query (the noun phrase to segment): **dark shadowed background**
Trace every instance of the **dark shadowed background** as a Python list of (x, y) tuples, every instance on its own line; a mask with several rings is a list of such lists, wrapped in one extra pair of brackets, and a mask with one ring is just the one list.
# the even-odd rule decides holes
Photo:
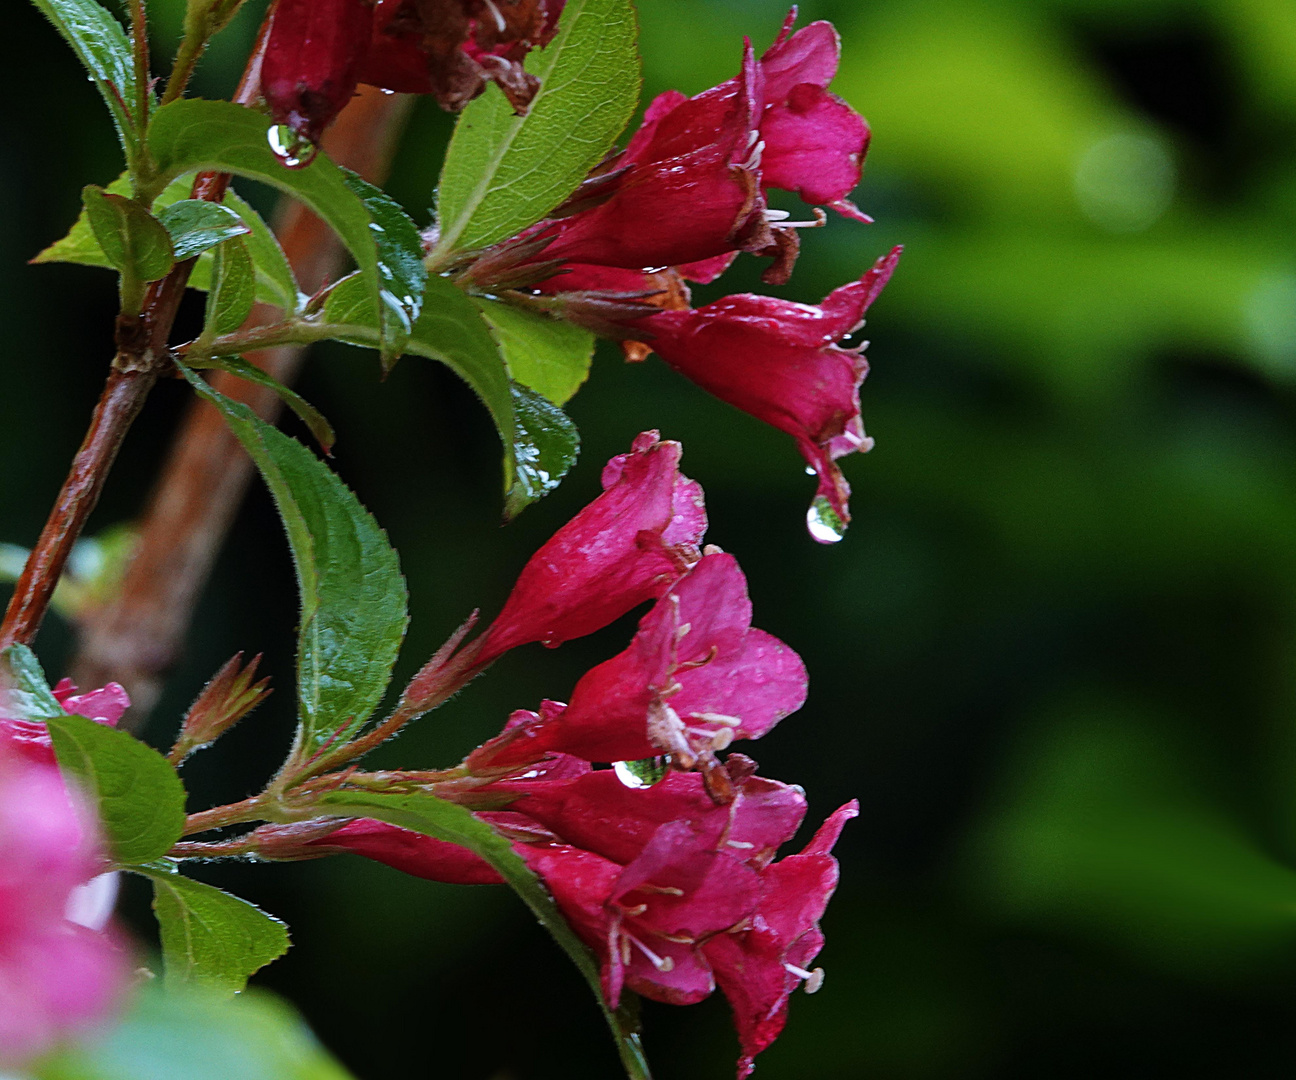
[[(649, 426), (685, 443), (685, 470), (706, 486), (714, 541), (738, 556), (749, 576), (759, 624), (794, 645), (811, 669), (810, 703), (753, 749), (766, 774), (806, 786), (815, 821), (852, 796), (863, 808), (841, 842), (842, 884), (825, 920), (824, 991), (794, 997), (788, 1031), (758, 1063), (762, 1078), (1288, 1077), (1296, 1063), (1296, 20), (1291, 0), (828, 0), (803, 5), (803, 17), (835, 19), (846, 44), (836, 89), (870, 119), (875, 141), (856, 201), (878, 221), (811, 232), (786, 296), (815, 301), (901, 241), (905, 259), (868, 319), (873, 370), (862, 392), (874, 453), (846, 461), (856, 521), (841, 546), (821, 548), (803, 530), (812, 485), (790, 440), (697, 391), (655, 360), (629, 368), (606, 346), (570, 411), (585, 439), (581, 462), (557, 493), (501, 529), (498, 446), (485, 411), (445, 369), (408, 357), (383, 384), (372, 354), (319, 348), (299, 387), (338, 427), (337, 468), (391, 533), (410, 581), (414, 621), (399, 674), (408, 675), (474, 606), (494, 612), (528, 554), (597, 491), (600, 464)], [(259, 979), (299, 1004), (323, 1039), (362, 1079), (613, 1077), (617, 1063), (578, 975), (507, 891), (436, 886), (351, 858), (282, 867), (227, 867), (204, 872), (288, 920), (297, 946)], [(115, 289), (106, 271), (24, 263), (75, 218), (82, 184), (112, 180), (121, 167), (108, 116), (68, 50), (27, 4), (6, 4), (9, 100), (0, 108), (0, 461), (0, 541), (31, 544), (83, 430), (109, 358)], [(285, 543), (268, 497), (257, 488), (243, 511), (148, 737), (161, 745), (203, 680), (235, 650), (264, 651), (281, 693), (191, 768), (198, 799), (239, 799), (262, 780), (288, 742), (295, 592)], [(381, 754), (387, 764), (449, 765), (517, 709), (566, 695), (582, 671), (624, 646), (632, 619), (557, 651), (523, 649)], [(764, 47), (785, 13), (779, 0), (640, 0), (647, 96), (671, 87), (694, 93), (736, 72), (744, 33)], [(729, 1076), (736, 1047), (722, 1000), (689, 1009), (646, 1008), (647, 1046), (660, 1080)], [(90, 531), (136, 515), (187, 395), (171, 384), (158, 390), (127, 445)], [(450, 119), (421, 101), (396, 165), (390, 191), (425, 225)], [(212, 96), (231, 90), (262, 6), (254, 2), (212, 50), (196, 88)], [(52, 676), (67, 660), (71, 632), (52, 617), (38, 645)], [(181, 0), (153, 0), (161, 58), (177, 37)], [(145, 943), (152, 932), (144, 893), (131, 890), (126, 913)], [(722, 280), (722, 292), (756, 287), (754, 262)]]

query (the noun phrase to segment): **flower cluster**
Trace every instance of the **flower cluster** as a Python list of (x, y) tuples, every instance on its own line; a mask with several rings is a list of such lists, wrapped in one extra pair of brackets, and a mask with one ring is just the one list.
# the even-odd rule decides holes
[[(824, 942), (817, 925), (838, 878), (831, 849), (845, 821), (858, 811), (853, 801), (833, 814), (802, 852), (776, 861), (777, 850), (794, 836), (807, 810), (802, 789), (757, 776), (755, 763), (742, 754), (717, 757), (736, 739), (757, 739), (804, 703), (807, 676), (800, 658), (776, 637), (754, 627), (745, 580), (733, 556), (701, 545), (706, 522), (700, 488), (678, 472), (680, 446), (648, 431), (603, 471), (604, 492), (554, 535), (529, 561), (498, 617), (472, 647), (479, 666), (520, 645), (539, 640), (551, 645), (590, 633), (647, 600), (654, 601), (627, 648), (581, 677), (566, 704), (546, 700), (537, 712), (514, 712), (503, 732), (467, 756), (454, 795), (513, 840), (515, 849), (546, 884), (566, 918), (599, 958), (605, 998), (615, 1007), (625, 986), (663, 1003), (690, 1004), (720, 988), (731, 1002), (742, 1047), (740, 1078), (782, 1029), (790, 992), (800, 983), (817, 990), (823, 972), (808, 968)], [(376, 821), (355, 820), (303, 845), (315, 853), (350, 851), (425, 878), (458, 883), (499, 882), (493, 868), (465, 849)]]
[[(823, 543), (839, 540), (849, 520), (849, 488), (835, 460), (872, 447), (860, 420), (859, 386), (869, 370), (861, 346), (846, 348), (839, 343), (856, 330), (898, 263), (897, 247), (858, 280), (835, 290), (817, 307), (753, 294), (734, 295), (692, 310), (686, 280), (706, 284), (718, 278), (741, 252), (774, 258), (763, 277), (771, 285), (788, 281), (799, 250), (798, 228), (825, 224), (824, 205), (857, 222), (870, 220), (846, 197), (859, 181), (870, 134), (865, 120), (827, 88), (838, 68), (841, 44), (832, 24), (820, 20), (793, 33), (794, 8), (773, 44), (758, 60), (748, 42), (738, 76), (691, 98), (670, 90), (655, 98), (625, 149), (602, 164), (555, 215), (486, 253), (465, 274), (478, 285), (527, 285), (563, 317), (627, 342), (627, 357), (639, 361), (654, 351), (671, 367), (721, 399), (791, 435), (819, 482), (809, 518), (812, 535)], [(794, 192), (814, 207), (814, 220), (797, 222), (766, 204), (771, 188)]]
[(519, 112), (525, 111), (539, 84), (520, 64), (530, 48), (546, 44), (554, 35), (564, 0), (376, 0), (278, 0), (267, 38), (261, 73), (263, 94), (275, 120), (314, 143), (350, 99), (359, 83), (410, 93), (433, 95), (443, 107), (456, 112), (494, 80)]
[[(125, 982), (126, 957), (105, 929), (116, 885), (110, 877), (99, 875), (104, 862), (93, 816), (61, 779), (45, 725), (0, 716), (0, 1067), (18, 1067), (69, 1034), (105, 1018), (112, 1011)], [(79, 696), (65, 679), (54, 692), (67, 711), (115, 724), (126, 705), (124, 693), (116, 684)]]

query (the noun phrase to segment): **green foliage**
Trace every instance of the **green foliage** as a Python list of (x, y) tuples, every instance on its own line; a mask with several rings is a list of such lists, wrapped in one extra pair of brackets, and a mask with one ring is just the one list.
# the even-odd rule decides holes
[(259, 991), (249, 991), (231, 1000), (220, 994), (193, 989), (183, 993), (170, 986), (148, 986), (139, 993), (123, 1021), (83, 1045), (57, 1055), (34, 1068), (35, 1080), (286, 1080), (352, 1080), (350, 1075), (321, 1047), (295, 1011), (280, 999)]
[(77, 781), (96, 806), (112, 858), (119, 864), (132, 865), (151, 861), (165, 854), (183, 833), (185, 818), (185, 791), (173, 768), (160, 754), (127, 733), (80, 716), (63, 716), (46, 719), (60, 767)]
[(167, 984), (194, 983), (233, 993), (244, 990), (250, 975), (287, 952), (290, 942), (286, 925), (245, 900), (180, 874), (173, 863), (163, 862), (137, 870), (152, 881), (154, 889), (153, 907), (159, 924)]
[[(227, 191), (222, 205), (235, 211), (250, 231), (243, 237), (257, 270), (257, 300), (291, 312), (296, 310), (298, 299), (297, 283), (285, 256), (272, 232), (253, 208), (232, 191)], [(99, 245), (84, 209), (66, 236), (45, 248), (33, 259), (32, 263), (51, 263), (60, 262), (103, 267), (112, 266)], [(192, 186), (192, 176), (184, 176), (171, 182), (156, 199), (154, 205), (160, 219), (165, 220), (166, 209), (188, 199)], [(206, 290), (210, 285), (213, 252), (209, 249), (200, 256), (189, 281), (190, 287)], [(130, 179), (124, 174), (107, 186), (106, 191), (113, 194), (129, 194)]]
[(190, 364), (195, 367), (220, 369), (272, 390), (306, 425), (325, 452), (330, 453), (336, 440), (336, 434), (328, 421), (316, 408), (294, 391), (242, 357), (221, 357), (200, 365)]
[(24, 645), (14, 644), (0, 652), (0, 716), (27, 721), (43, 721), (64, 716), (64, 711), (52, 694), (38, 661), (31, 649)]
[(82, 199), (90, 229), (109, 263), (126, 277), (138, 282), (159, 280), (169, 272), (175, 261), (171, 238), (162, 223), (135, 201), (120, 195), (111, 194), (96, 185), (87, 185), (82, 191)]
[(566, 403), (587, 379), (596, 341), (592, 333), (563, 320), (550, 318), (498, 301), (482, 298), (473, 298), (490, 326), (513, 379), (560, 406)]
[(255, 301), (256, 283), (255, 271), (248, 248), (241, 238), (235, 237), (219, 244), (213, 252), (203, 334), (204, 341), (221, 334), (232, 333), (240, 328), (250, 313)]
[(326, 794), (319, 803), (347, 814), (376, 818), (471, 850), (491, 865), (500, 874), (573, 961), (591, 987), (613, 1033), (623, 1062), (631, 1079), (648, 1077), (648, 1069), (639, 1044), (637, 1026), (632, 1019), (633, 997), (627, 990), (622, 1008), (613, 1013), (603, 998), (597, 962), (587, 947), (577, 937), (544, 886), (502, 835), (462, 806), (425, 794), (345, 792)]
[[(561, 410), (511, 381), (500, 349), (473, 301), (447, 279), (433, 275), (427, 280), (425, 305), (406, 346), (406, 352), (442, 361), (464, 379), (486, 405), (504, 444), (504, 479), (506, 514), (510, 517), (558, 485), (575, 460), (579, 440), (575, 428)], [(353, 278), (338, 283), (325, 304), (323, 318), (334, 338), (356, 345), (374, 347), (376, 339), (372, 305), (361, 284)]]
[(342, 176), (347, 185), (363, 202), (373, 219), (372, 227), (378, 250), (377, 270), (380, 280), (383, 346), (380, 351), (384, 369), (389, 370), (399, 356), (421, 311), (428, 274), (423, 261), (422, 240), (414, 223), (395, 201), (378, 188), (351, 171), (343, 169)]
[(635, 10), (630, 0), (568, 0), (556, 36), (548, 47), (527, 57), (526, 69), (540, 79), (541, 86), (526, 116), (516, 116), (498, 88), (491, 87), (464, 110), (451, 140), (438, 188), (439, 241), (436, 255), (493, 244), (536, 221), (565, 200), (611, 147), (635, 108), (640, 83)]
[[(179, 100), (158, 110), (150, 126), (148, 144), (157, 164), (159, 185), (164, 185), (181, 174), (202, 169), (221, 170), (267, 182), (303, 201), (335, 231), (355, 260), (376, 305), (391, 311), (399, 323), (416, 319), (423, 290), (409, 287), (417, 275), (411, 264), (423, 257), (416, 230), (395, 204), (384, 196), (359, 194), (357, 183), (323, 154), (318, 154), (308, 167), (286, 169), (268, 145), (266, 116), (256, 111), (223, 101)], [(389, 359), (400, 344), (400, 334), (388, 318), (381, 327), (380, 348)]]
[(182, 199), (158, 211), (157, 217), (170, 234), (176, 260), (183, 260), (199, 254), (229, 239), (250, 233), (250, 228), (243, 223), (236, 211), (220, 204), (194, 199)]
[(199, 376), (181, 367), (194, 389), (218, 408), (265, 478), (284, 522), (297, 571), (302, 611), (298, 639), (298, 692), (299, 726), (293, 754), (301, 761), (335, 738), (341, 743), (363, 725), (383, 697), (407, 624), (407, 596), (397, 557), (379, 526), (337, 476), (305, 447), (259, 419), (250, 409), (213, 391)]
[(141, 118), (134, 115), (138, 94), (131, 45), (121, 25), (111, 13), (94, 0), (32, 0), (54, 25), (72, 48), (89, 73), (110, 111), (128, 161), (134, 161), (138, 152)]

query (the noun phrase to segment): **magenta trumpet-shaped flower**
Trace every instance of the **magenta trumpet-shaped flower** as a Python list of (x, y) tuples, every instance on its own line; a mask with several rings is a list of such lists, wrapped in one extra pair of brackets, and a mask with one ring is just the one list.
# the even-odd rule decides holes
[(494, 767), (536, 760), (549, 752), (559, 752), (598, 762), (631, 761), (669, 753), (679, 767), (691, 768), (699, 757), (728, 746), (734, 738), (758, 738), (805, 702), (807, 678), (801, 659), (777, 638), (751, 627), (752, 610), (743, 574), (731, 555), (716, 553), (705, 556), (663, 596), (641, 622), (632, 644), (622, 653), (589, 671), (575, 686), (570, 705), (514, 727), (470, 757), (470, 768)]
[(858, 803), (853, 800), (832, 813), (802, 852), (772, 863), (761, 872), (761, 895), (748, 921), (708, 940), (701, 949), (731, 1006), (742, 1049), (736, 1076), (742, 1080), (754, 1070), (754, 1057), (772, 1043), (785, 1025), (790, 993), (804, 981), (808, 992), (815, 992), (823, 982), (823, 969), (808, 969), (825, 942), (818, 923), (838, 883), (838, 864), (830, 853), (846, 821), (858, 815)]
[(35, 761), (37, 745), (20, 741), (7, 730), (0, 732), (0, 1068), (17, 1068), (68, 1036), (107, 1017), (124, 987), (127, 968), (125, 957), (108, 936), (75, 924), (65, 917), (73, 890), (97, 874), (103, 862), (93, 818), (77, 797), (68, 792), (54, 764)]
[(664, 593), (699, 557), (698, 547), (707, 525), (701, 487), (678, 472), (681, 448), (678, 442), (662, 441), (654, 430), (637, 436), (630, 453), (609, 460), (602, 476), (604, 491), (538, 550), (523, 569), (499, 616), (483, 635), (479, 663), (483, 664), (522, 644), (539, 641), (551, 647), (601, 628), (641, 603)]
[[(52, 689), (53, 695), (67, 713), (86, 717), (108, 726), (116, 726), (131, 702), (121, 684), (111, 682), (99, 689), (80, 694), (70, 680), (65, 678)], [(21, 755), (33, 763), (51, 766), (55, 766), (55, 756), (47, 727), (44, 723), (6, 717), (0, 703), (0, 740), (7, 742), (10, 753)]]
[(865, 435), (860, 414), (859, 387), (869, 368), (860, 350), (840, 347), (840, 340), (861, 326), (864, 314), (891, 276), (902, 249), (896, 248), (857, 281), (835, 290), (817, 307), (754, 294), (732, 295), (697, 309), (660, 311), (633, 324), (647, 331), (642, 340), (673, 368), (709, 392), (794, 437), (803, 456), (819, 478), (815, 515), (835, 517), (834, 536), (817, 530), (816, 539), (832, 541), (849, 520), (849, 487), (835, 461), (844, 455), (870, 449), (873, 441)]

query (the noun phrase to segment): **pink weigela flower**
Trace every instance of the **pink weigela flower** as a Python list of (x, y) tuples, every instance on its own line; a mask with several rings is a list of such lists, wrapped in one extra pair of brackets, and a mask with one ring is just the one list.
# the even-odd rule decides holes
[(101, 871), (103, 859), (93, 818), (74, 793), (69, 792), (53, 762), (42, 762), (40, 743), (14, 735), (13, 720), (0, 725), (0, 1068), (16, 1068), (83, 1029), (109, 1017), (127, 980), (126, 957), (109, 936), (73, 922), (66, 917), (73, 892)]

